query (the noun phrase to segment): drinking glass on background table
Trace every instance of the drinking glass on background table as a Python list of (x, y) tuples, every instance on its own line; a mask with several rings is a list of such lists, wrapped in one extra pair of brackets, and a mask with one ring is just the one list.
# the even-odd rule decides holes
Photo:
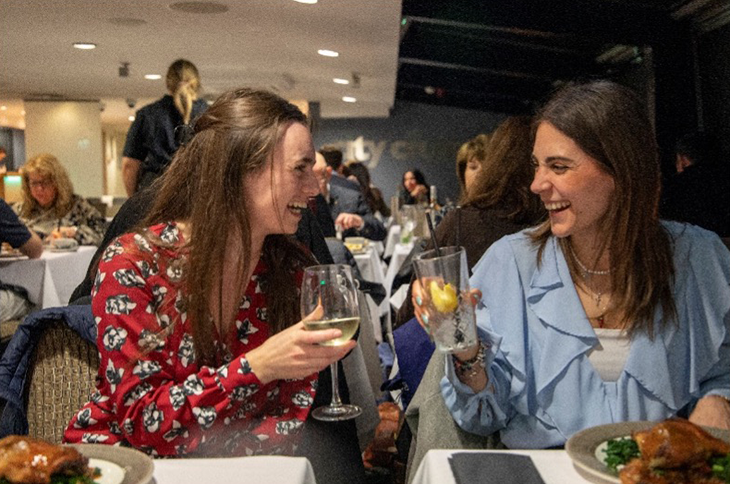
[(421, 308), (427, 313), (427, 318), (424, 322), (428, 328), (429, 335), (439, 351), (448, 352), (462, 351), (477, 344), (477, 338), (474, 309), (469, 296), (469, 276), (466, 255), (463, 247), (452, 247), (439, 248), (440, 255), (434, 250), (424, 251), (413, 259), (416, 276), (422, 287), (423, 301)]
[(414, 235), (414, 231), (417, 225), (417, 214), (416, 206), (412, 205), (404, 205), (400, 210), (401, 229), (400, 236), (400, 243), (405, 245), (410, 243)]
[[(321, 320), (305, 321), (305, 329), (311, 331), (337, 328), (342, 331), (342, 337), (320, 343), (326, 346), (339, 346), (344, 344), (354, 336), (360, 324), (360, 315), (357, 290), (354, 284), (350, 266), (333, 264), (313, 266), (305, 269), (302, 284), (300, 306), (303, 318), (315, 311), (319, 305), (324, 310)], [(363, 411), (359, 406), (342, 404), (339, 393), (337, 362), (330, 364), (332, 379), (332, 399), (330, 405), (317, 408), (311, 413), (314, 418), (326, 421), (338, 421), (351, 419), (360, 415)]]

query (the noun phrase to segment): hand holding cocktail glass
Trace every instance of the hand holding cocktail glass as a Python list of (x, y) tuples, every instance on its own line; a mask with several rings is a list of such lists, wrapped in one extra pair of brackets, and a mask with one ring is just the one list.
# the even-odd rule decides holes
[(414, 267), (417, 278), (413, 285), (412, 295), (416, 316), (435, 344), (439, 351), (451, 353), (470, 353), (476, 350), (478, 341), (475, 322), (474, 307), (480, 296), (479, 291), (470, 291), (468, 268), (464, 249), (460, 247), (445, 247), (420, 253), (414, 260)]

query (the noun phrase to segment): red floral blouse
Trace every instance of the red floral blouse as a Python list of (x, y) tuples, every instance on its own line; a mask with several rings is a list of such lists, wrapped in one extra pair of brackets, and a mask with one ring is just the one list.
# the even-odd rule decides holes
[(272, 381), (264, 386), (252, 371), (246, 358), (246, 352), (262, 344), (270, 336), (266, 318), (266, 302), (258, 280), (267, 267), (259, 260), (240, 304), (232, 334), (217, 343), (220, 359), (216, 368), (196, 364), (191, 325), (187, 319), (180, 290), (181, 264), (187, 256), (180, 233), (174, 223), (154, 225), (149, 230), (174, 248), (164, 248), (151, 244), (139, 234), (126, 234), (115, 240), (104, 252), (94, 284), (92, 308), (98, 329), (97, 343), (100, 353), (100, 365), (96, 388), (89, 401), (72, 419), (65, 432), (65, 441), (130, 445), (153, 455), (177, 455), (190, 454), (216, 456), (271, 454), (293, 454), (314, 398), (317, 381), (316, 373), (304, 379)]

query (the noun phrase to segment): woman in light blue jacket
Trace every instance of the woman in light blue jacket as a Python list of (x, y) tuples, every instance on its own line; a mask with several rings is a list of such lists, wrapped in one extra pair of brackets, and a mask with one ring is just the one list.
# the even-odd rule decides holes
[[(629, 90), (607, 81), (568, 86), (552, 98), (538, 115), (533, 157), (536, 174), (530, 189), (541, 197), (550, 218), (542, 226), (505, 237), (493, 245), (474, 269), (471, 286), (481, 292), (476, 313), (481, 344), (448, 358), (441, 392), (456, 422), (467, 431), (484, 435), (499, 431), (502, 441), (510, 448), (543, 448), (563, 445), (576, 431), (596, 425), (629, 420), (659, 420), (681, 414), (698, 424), (730, 429), (730, 254), (716, 235), (694, 226), (660, 221), (657, 215), (660, 181), (656, 142), (643, 103)], [(426, 293), (414, 290), (414, 301), (423, 303), (416, 312), (423, 321)]]

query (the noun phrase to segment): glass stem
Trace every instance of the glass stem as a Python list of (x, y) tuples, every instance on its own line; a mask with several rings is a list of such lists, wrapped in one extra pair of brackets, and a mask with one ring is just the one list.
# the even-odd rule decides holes
[(330, 365), (331, 372), (332, 394), (332, 398), (330, 406), (337, 407), (343, 406), (341, 400), (339, 393), (338, 374), (338, 363), (336, 362)]

